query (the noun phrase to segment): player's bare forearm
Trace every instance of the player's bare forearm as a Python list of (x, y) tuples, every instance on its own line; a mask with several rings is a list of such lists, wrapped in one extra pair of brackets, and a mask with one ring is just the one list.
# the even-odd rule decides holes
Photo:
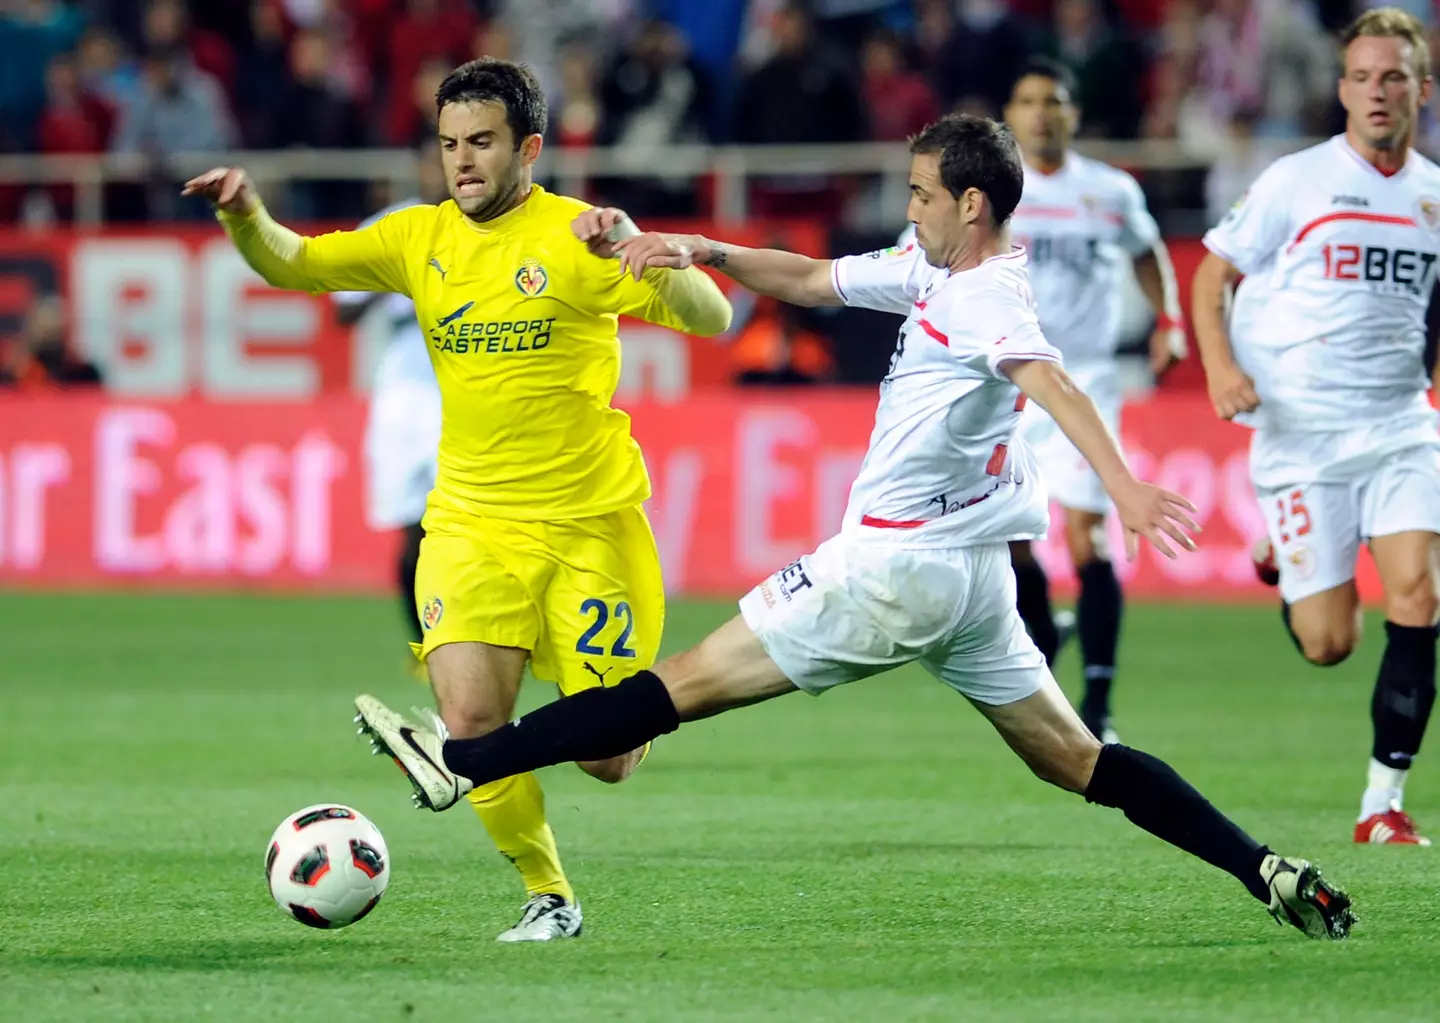
[(1135, 258), (1133, 265), (1138, 285), (1155, 314), (1156, 328), (1151, 340), (1151, 368), (1160, 377), (1172, 366), (1186, 357), (1187, 349), (1177, 282), (1168, 250), (1162, 241), (1157, 241), (1150, 250)]
[(1253, 380), (1237, 363), (1226, 324), (1230, 292), (1238, 273), (1237, 269), (1214, 253), (1207, 253), (1196, 272), (1192, 286), (1193, 302), (1192, 315), (1197, 343), (1206, 377), (1208, 394), (1218, 416), (1229, 421), (1239, 414), (1253, 412), (1261, 403)]
[[(638, 278), (654, 267), (681, 269), (697, 265), (708, 266), (726, 275), (753, 292), (801, 306), (842, 305), (842, 301), (831, 280), (831, 262), (777, 249), (754, 249), (711, 240), (702, 236), (648, 232), (614, 242), (612, 251), (620, 258), (622, 269)], [(609, 247), (597, 235), (605, 223), (599, 216), (582, 214), (575, 222), (576, 233), (599, 255)]]
[(797, 306), (838, 306), (844, 304), (834, 286), (831, 273), (831, 260), (813, 258), (796, 253), (773, 249), (755, 249), (704, 239), (709, 257), (698, 261), (725, 274), (755, 293), (773, 297)]
[(1178, 322), (1181, 316), (1178, 287), (1172, 262), (1164, 242), (1157, 242), (1152, 249), (1136, 257), (1133, 262), (1136, 278), (1141, 290), (1159, 320)]
[(1190, 534), (1200, 530), (1191, 515), (1196, 507), (1182, 495), (1161, 489), (1137, 479), (1127, 465), (1117, 441), (1104, 424), (1092, 400), (1074, 384), (1059, 363), (1036, 359), (1032, 360), (1008, 360), (1002, 364), (1003, 370), (1025, 395), (1041, 405), (1090, 464), (1113, 501), (1125, 533), (1127, 554), (1132, 558), (1137, 555), (1139, 538), (1144, 537), (1164, 556), (1175, 557), (1171, 542), (1191, 551), (1196, 547)]
[(1215, 369), (1233, 367), (1236, 362), (1226, 323), (1229, 293), (1238, 274), (1237, 270), (1224, 260), (1212, 253), (1207, 253), (1196, 272), (1192, 284), (1192, 316), (1196, 342), (1203, 365), (1208, 373)]
[(1136, 482), (1115, 439), (1102, 420), (1092, 399), (1077, 387), (1060, 364), (1046, 360), (1011, 360), (1003, 363), (1004, 371), (1022, 392), (1046, 411), (1094, 469), (1107, 491), (1114, 495), (1118, 489)]

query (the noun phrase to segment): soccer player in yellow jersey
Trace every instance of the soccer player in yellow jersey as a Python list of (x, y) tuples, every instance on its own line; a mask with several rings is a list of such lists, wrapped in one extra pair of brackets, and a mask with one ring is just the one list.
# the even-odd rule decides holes
[[(531, 181), (547, 116), (544, 95), (528, 68), (484, 58), (464, 65), (447, 76), (437, 94), (439, 137), (451, 201), (402, 209), (361, 230), (304, 238), (272, 220), (242, 169), (218, 168), (187, 182), (185, 193), (205, 195), (248, 263), (272, 285), (311, 292), (354, 290), (404, 293), (414, 300), (442, 393), (443, 421), (438, 477), (426, 511), (415, 588), (425, 638), (415, 652), (426, 664), (436, 699), (438, 732), (456, 738), (483, 736), (510, 721), (525, 664), (566, 694), (628, 676), (654, 662), (663, 626), (664, 596), (657, 551), (640, 504), (651, 494), (645, 465), (624, 413), (610, 406), (621, 363), (616, 319), (621, 313), (693, 334), (716, 335), (728, 327), (731, 308), (714, 282), (699, 269), (656, 269), (637, 281), (578, 242), (570, 223), (588, 204), (549, 193)], [(530, 896), (518, 925), (499, 935), (502, 941), (546, 940), (580, 934), (581, 909), (561, 867), (537, 779), (526, 774), (468, 794), (500, 851), (518, 867)], [(580, 767), (606, 782), (622, 781), (642, 759), (644, 749)], [(397, 728), (389, 752), (398, 759), (425, 754)], [(402, 720), (371, 698), (356, 700), (369, 728), (377, 715)], [(417, 787), (417, 803), (441, 810), (460, 797), (437, 801)]]

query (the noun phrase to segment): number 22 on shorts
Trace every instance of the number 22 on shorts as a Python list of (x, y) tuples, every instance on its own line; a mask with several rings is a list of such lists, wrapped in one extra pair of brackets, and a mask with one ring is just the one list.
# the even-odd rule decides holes
[[(588, 617), (593, 615), (594, 619), (578, 640), (575, 648), (578, 653), (594, 656), (607, 656), (606, 647), (595, 642), (607, 625), (613, 613), (604, 600), (589, 598), (580, 605), (581, 614)], [(614, 604), (613, 617), (623, 623), (623, 627), (608, 651), (608, 657), (634, 658), (638, 653), (628, 645), (634, 626), (633, 613), (629, 603), (622, 601)]]
[[(1304, 502), (1304, 491), (1297, 488), (1287, 495), (1276, 498), (1279, 515), (1277, 526), (1281, 545), (1288, 544), (1292, 538), (1299, 538), (1308, 534), (1312, 527), (1311, 516)], [(1287, 532), (1287, 522), (1292, 524), (1293, 529)]]

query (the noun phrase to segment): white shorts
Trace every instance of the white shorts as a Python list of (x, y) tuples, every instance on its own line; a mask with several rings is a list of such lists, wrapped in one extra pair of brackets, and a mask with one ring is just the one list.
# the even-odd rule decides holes
[[(1027, 403), (1021, 422), (1021, 436), (1034, 453), (1041, 477), (1052, 499), (1063, 507), (1103, 515), (1108, 514), (1111, 502), (1096, 473), (1055, 422), (1037, 403)], [(1083, 363), (1065, 368), (1079, 388), (1092, 398), (1105, 425), (1118, 439), (1122, 399), (1118, 369), (1114, 363)]]
[(1373, 537), (1411, 531), (1440, 532), (1440, 435), (1393, 450), (1358, 451), (1356, 433), (1291, 435), (1281, 438), (1256, 432), (1251, 454), (1255, 490), (1276, 555), (1282, 599), (1291, 603), (1353, 580), (1359, 545)]
[(740, 601), (740, 612), (776, 664), (797, 687), (814, 694), (915, 661), (967, 698), (988, 705), (1004, 705), (1026, 698), (1053, 681), (1042, 655), (1029, 637), (1015, 607), (1015, 587), (1008, 546), (1002, 543), (952, 550), (919, 550), (859, 544), (839, 535), (825, 542), (814, 552), (767, 578)]
[(434, 486), (441, 429), (440, 397), (436, 386), (407, 380), (389, 381), (373, 392), (369, 406), (364, 441), (366, 472), (366, 510), (369, 527), (376, 530), (395, 529), (421, 522), (429, 493)]

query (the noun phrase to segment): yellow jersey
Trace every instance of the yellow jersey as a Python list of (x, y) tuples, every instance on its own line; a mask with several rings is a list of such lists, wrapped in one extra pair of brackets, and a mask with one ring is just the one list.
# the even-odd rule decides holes
[[(525, 202), (486, 224), (469, 220), (452, 201), (399, 209), (364, 229), (300, 238), (259, 214), (219, 216), (247, 261), (273, 285), (316, 292), (347, 290), (402, 293), (413, 299), (441, 391), (443, 422), (437, 485), (429, 500), (456, 512), (525, 520), (566, 519), (603, 514), (643, 502), (651, 493), (641, 449), (631, 436), (629, 416), (610, 405), (619, 378), (621, 351), (616, 322), (624, 314), (689, 333), (716, 333), (728, 326), (729, 306), (701, 270), (650, 269), (640, 282), (620, 271), (618, 262), (595, 257), (572, 234), (570, 223), (589, 204), (533, 186)], [(705, 316), (689, 309), (689, 321), (668, 302), (679, 274), (701, 276), (682, 283), (687, 291), (711, 289)], [(717, 321), (715, 299), (725, 308)]]

